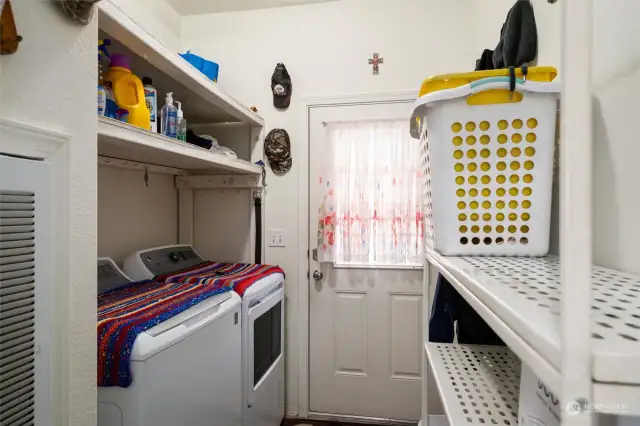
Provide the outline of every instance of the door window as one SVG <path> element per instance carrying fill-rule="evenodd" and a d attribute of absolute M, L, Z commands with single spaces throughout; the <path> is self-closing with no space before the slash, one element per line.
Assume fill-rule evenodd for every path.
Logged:
<path fill-rule="evenodd" d="M 388 265 L 420 265 L 422 261 L 423 220 L 421 192 L 420 142 L 410 137 L 408 119 L 398 120 L 371 120 L 340 122 L 330 122 L 327 126 L 328 133 L 324 171 L 317 179 L 324 197 L 319 209 L 318 254 L 321 261 L 343 264 Z"/>

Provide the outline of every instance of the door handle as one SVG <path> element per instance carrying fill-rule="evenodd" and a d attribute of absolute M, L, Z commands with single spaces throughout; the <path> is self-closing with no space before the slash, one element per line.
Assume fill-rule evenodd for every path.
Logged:
<path fill-rule="evenodd" d="M 315 281 L 321 281 L 323 278 L 323 273 L 317 270 L 315 270 L 312 275 Z"/>

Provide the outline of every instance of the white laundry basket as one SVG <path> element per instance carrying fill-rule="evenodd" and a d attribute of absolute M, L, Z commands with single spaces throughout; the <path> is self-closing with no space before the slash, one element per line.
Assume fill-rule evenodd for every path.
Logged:
<path fill-rule="evenodd" d="M 544 256 L 548 251 L 549 239 L 557 102 L 559 95 L 559 84 L 551 81 L 555 76 L 554 68 L 530 68 L 528 80 L 517 78 L 515 92 L 509 91 L 510 79 L 506 70 L 498 71 L 506 75 L 496 76 L 496 72 L 481 72 L 435 78 L 425 81 L 422 92 L 430 84 L 441 89 L 428 91 L 416 101 L 411 124 L 412 136 L 422 139 L 425 221 L 427 245 L 444 255 L 481 255 Z M 494 76 L 481 78 L 489 73 Z"/>

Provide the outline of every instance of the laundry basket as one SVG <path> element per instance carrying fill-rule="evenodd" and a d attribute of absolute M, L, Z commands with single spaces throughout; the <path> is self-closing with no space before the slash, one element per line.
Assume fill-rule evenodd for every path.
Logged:
<path fill-rule="evenodd" d="M 511 80 L 507 70 L 500 70 L 434 77 L 424 82 L 411 119 L 411 135 L 422 140 L 426 244 L 444 255 L 476 255 L 543 256 L 548 252 L 550 224 L 557 102 L 559 95 L 559 84 L 553 81 L 557 70 L 548 67 L 529 68 L 526 81 L 518 69 L 514 93 L 509 90 Z"/>

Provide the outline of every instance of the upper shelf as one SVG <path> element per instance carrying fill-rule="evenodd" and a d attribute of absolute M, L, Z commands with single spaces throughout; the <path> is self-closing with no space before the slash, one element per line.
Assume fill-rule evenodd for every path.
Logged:
<path fill-rule="evenodd" d="M 132 19 L 117 6 L 108 1 L 101 1 L 99 5 L 99 29 L 107 33 L 114 43 L 112 47 L 113 52 L 129 54 L 132 60 L 132 71 L 141 78 L 145 76 L 151 77 L 159 92 L 158 101 L 158 108 L 163 107 L 165 92 L 174 92 L 174 99 L 183 102 L 185 117 L 190 123 L 242 122 L 252 126 L 264 127 L 264 119 L 225 93 L 220 88 L 173 51 L 136 24 Z"/>
<path fill-rule="evenodd" d="M 440 271 L 518 356 L 534 370 L 541 380 L 557 392 L 560 390 L 562 349 L 561 344 L 561 309 L 560 258 L 553 256 L 534 258 L 512 257 L 447 257 L 428 249 L 426 258 Z M 637 395 L 640 389 L 640 277 L 601 267 L 594 266 L 592 270 L 592 283 L 585 283 L 585 292 L 592 284 L 592 366 L 594 385 L 594 397 L 603 398 L 623 388 L 628 392 L 633 387 Z M 636 412 L 640 410 L 639 405 L 629 408 Z"/>
<path fill-rule="evenodd" d="M 226 173 L 237 174 L 261 174 L 261 167 L 243 160 L 235 159 L 171 138 L 144 130 L 131 125 L 104 117 L 98 117 L 98 154 L 104 156 L 179 169 L 194 172 L 215 171 L 222 170 Z"/>

